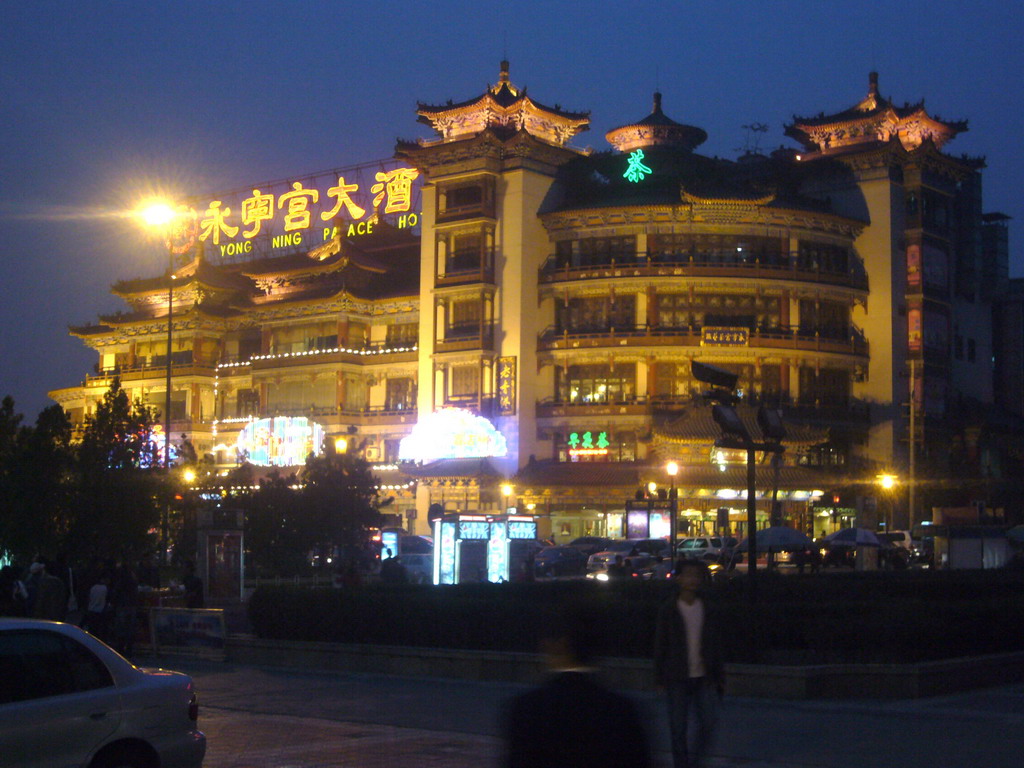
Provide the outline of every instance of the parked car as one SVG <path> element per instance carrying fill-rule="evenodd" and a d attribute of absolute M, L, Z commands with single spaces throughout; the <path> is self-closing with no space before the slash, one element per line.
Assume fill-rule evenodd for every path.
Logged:
<path fill-rule="evenodd" d="M 618 540 L 612 542 L 606 549 L 590 556 L 587 562 L 587 573 L 605 572 L 614 561 L 616 556 L 621 556 L 623 560 L 630 559 L 635 571 L 645 569 L 657 554 L 667 558 L 670 554 L 670 550 L 667 540 L 663 538 L 646 539 Z"/>
<path fill-rule="evenodd" d="M 605 537 L 591 536 L 583 536 L 572 540 L 568 545 L 576 548 L 588 556 L 592 555 L 607 548 L 613 540 Z"/>
<path fill-rule="evenodd" d="M 909 554 L 914 548 L 914 544 L 910 531 L 890 531 L 876 534 L 879 540 L 883 542 L 888 542 L 896 546 L 903 547 Z"/>
<path fill-rule="evenodd" d="M 547 547 L 539 551 L 534 558 L 534 565 L 535 575 L 539 577 L 550 576 L 566 576 L 583 575 L 586 569 L 587 557 L 579 548 L 569 545 Z"/>
<path fill-rule="evenodd" d="M 701 559 L 707 562 L 721 562 L 724 555 L 731 555 L 732 550 L 738 542 L 732 537 L 708 536 L 698 536 L 683 538 L 677 546 L 677 557 L 688 559 Z"/>
<path fill-rule="evenodd" d="M 206 748 L 206 738 L 197 728 L 198 707 L 191 677 L 172 671 L 138 668 L 95 637 L 70 624 L 20 619 L 0 619 L 0 762 L 6 768 L 37 766 L 85 766 L 95 768 L 201 768 Z"/>

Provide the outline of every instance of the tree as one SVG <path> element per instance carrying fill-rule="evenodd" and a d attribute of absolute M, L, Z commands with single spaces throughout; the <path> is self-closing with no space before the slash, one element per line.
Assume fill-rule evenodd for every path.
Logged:
<path fill-rule="evenodd" d="M 300 494 L 302 506 L 320 534 L 318 545 L 325 553 L 335 549 L 350 557 L 360 551 L 366 543 L 368 528 L 380 526 L 381 517 L 379 510 L 381 503 L 377 493 L 377 486 L 368 462 L 354 455 L 327 450 L 319 456 L 309 456 L 301 476 L 304 485 Z"/>
<path fill-rule="evenodd" d="M 0 503 L 4 512 L 0 515 L 0 550 L 21 562 L 42 551 L 51 555 L 63 550 L 67 539 L 73 484 L 74 453 L 71 444 L 70 422 L 62 409 L 55 405 L 41 411 L 34 426 L 21 426 L 22 415 L 15 414 L 13 400 L 6 396 L 0 406 Z"/>
<path fill-rule="evenodd" d="M 153 413 L 137 401 L 132 403 L 116 377 L 93 415 L 87 421 L 78 453 L 76 506 L 68 533 L 78 555 L 136 557 L 154 548 L 161 509 L 169 500 L 172 490 L 158 473 L 158 454 L 152 438 Z"/>

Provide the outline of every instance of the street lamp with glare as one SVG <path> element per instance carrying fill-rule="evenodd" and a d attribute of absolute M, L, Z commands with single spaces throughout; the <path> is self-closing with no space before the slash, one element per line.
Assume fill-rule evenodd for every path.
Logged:
<path fill-rule="evenodd" d="M 348 440 L 343 437 L 339 437 L 335 439 L 334 444 L 335 452 L 338 454 L 343 454 L 347 452 L 348 444 Z"/>
<path fill-rule="evenodd" d="M 197 477 L 195 471 L 190 468 L 183 471 L 183 479 L 185 483 L 190 485 L 194 483 Z"/>
<path fill-rule="evenodd" d="M 168 256 L 168 289 L 165 404 L 164 413 L 164 470 L 169 474 L 170 460 L 172 362 L 173 309 L 174 289 L 174 255 L 172 247 L 172 234 L 173 224 L 178 215 L 178 210 L 168 201 L 153 199 L 140 206 L 136 212 L 140 220 L 151 230 L 155 231 L 164 239 Z M 169 509 L 165 507 L 161 533 L 161 562 L 166 564 Z"/>
<path fill-rule="evenodd" d="M 666 465 L 666 473 L 670 476 L 669 507 L 670 522 L 669 529 L 670 556 L 674 562 L 677 528 L 677 494 L 675 481 L 679 468 L 678 464 L 674 461 L 669 461 Z"/>
<path fill-rule="evenodd" d="M 893 491 L 896 486 L 898 480 L 897 476 L 888 473 L 878 475 L 876 479 L 878 486 L 885 492 L 888 497 L 888 513 L 884 522 L 886 532 L 891 531 L 894 514 L 894 496 Z"/>
<path fill-rule="evenodd" d="M 503 483 L 500 488 L 501 493 L 504 499 L 504 506 L 506 512 L 510 506 L 510 500 L 514 490 L 513 486 L 508 483 Z"/>

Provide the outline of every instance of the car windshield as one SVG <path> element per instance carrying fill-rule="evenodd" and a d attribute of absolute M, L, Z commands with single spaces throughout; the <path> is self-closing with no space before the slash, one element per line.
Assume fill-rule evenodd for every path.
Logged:
<path fill-rule="evenodd" d="M 629 552 L 636 548 L 639 542 L 632 540 L 626 540 L 622 541 L 617 541 L 613 542 L 607 547 L 608 551 L 619 552 Z"/>

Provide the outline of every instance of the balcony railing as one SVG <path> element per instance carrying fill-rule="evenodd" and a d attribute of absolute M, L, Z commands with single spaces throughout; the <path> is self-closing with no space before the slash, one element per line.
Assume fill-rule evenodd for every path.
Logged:
<path fill-rule="evenodd" d="M 165 361 L 156 362 L 142 362 L 130 365 L 124 364 L 103 368 L 98 366 L 94 368 L 95 373 L 86 375 L 86 382 L 118 376 L 125 380 L 131 380 L 156 377 L 166 374 L 167 367 Z M 211 362 L 183 361 L 171 363 L 172 376 L 177 376 L 191 374 L 213 375 L 215 364 Z"/>
<path fill-rule="evenodd" d="M 444 331 L 444 338 L 435 340 L 435 352 L 443 352 L 462 351 L 479 349 L 490 350 L 494 348 L 494 334 L 495 328 L 493 323 L 474 323 L 463 325 L 446 327 Z"/>
<path fill-rule="evenodd" d="M 538 349 L 547 351 L 580 348 L 637 346 L 701 346 L 702 328 L 698 326 L 682 326 L 616 325 L 603 328 L 563 329 L 551 326 L 541 333 L 538 342 Z M 817 351 L 868 356 L 868 343 L 862 330 L 852 325 L 844 329 L 828 326 L 815 327 L 783 326 L 749 329 L 747 345 L 751 347 L 771 347 Z"/>
<path fill-rule="evenodd" d="M 360 343 L 330 348 L 301 349 L 293 351 L 273 351 L 265 353 L 258 353 L 248 356 L 222 356 L 217 364 L 222 367 L 241 366 L 255 362 L 314 359 L 318 362 L 330 362 L 330 356 L 345 355 L 358 358 L 363 358 L 366 363 L 379 362 L 374 358 L 417 352 L 417 345 L 415 341 L 404 343 L 397 341 Z"/>
<path fill-rule="evenodd" d="M 868 290 L 867 274 L 861 262 L 851 255 L 848 269 L 836 269 L 822 266 L 800 256 L 795 252 L 777 259 L 763 260 L 753 257 L 744 260 L 728 259 L 722 254 L 708 253 L 680 254 L 654 254 L 641 252 L 634 257 L 612 257 L 587 264 L 572 265 L 562 257 L 550 256 L 540 270 L 539 281 L 543 283 L 636 276 L 645 277 L 659 276 L 705 278 L 710 277 L 739 277 L 745 279 L 772 279 L 837 285 L 860 290 Z"/>

